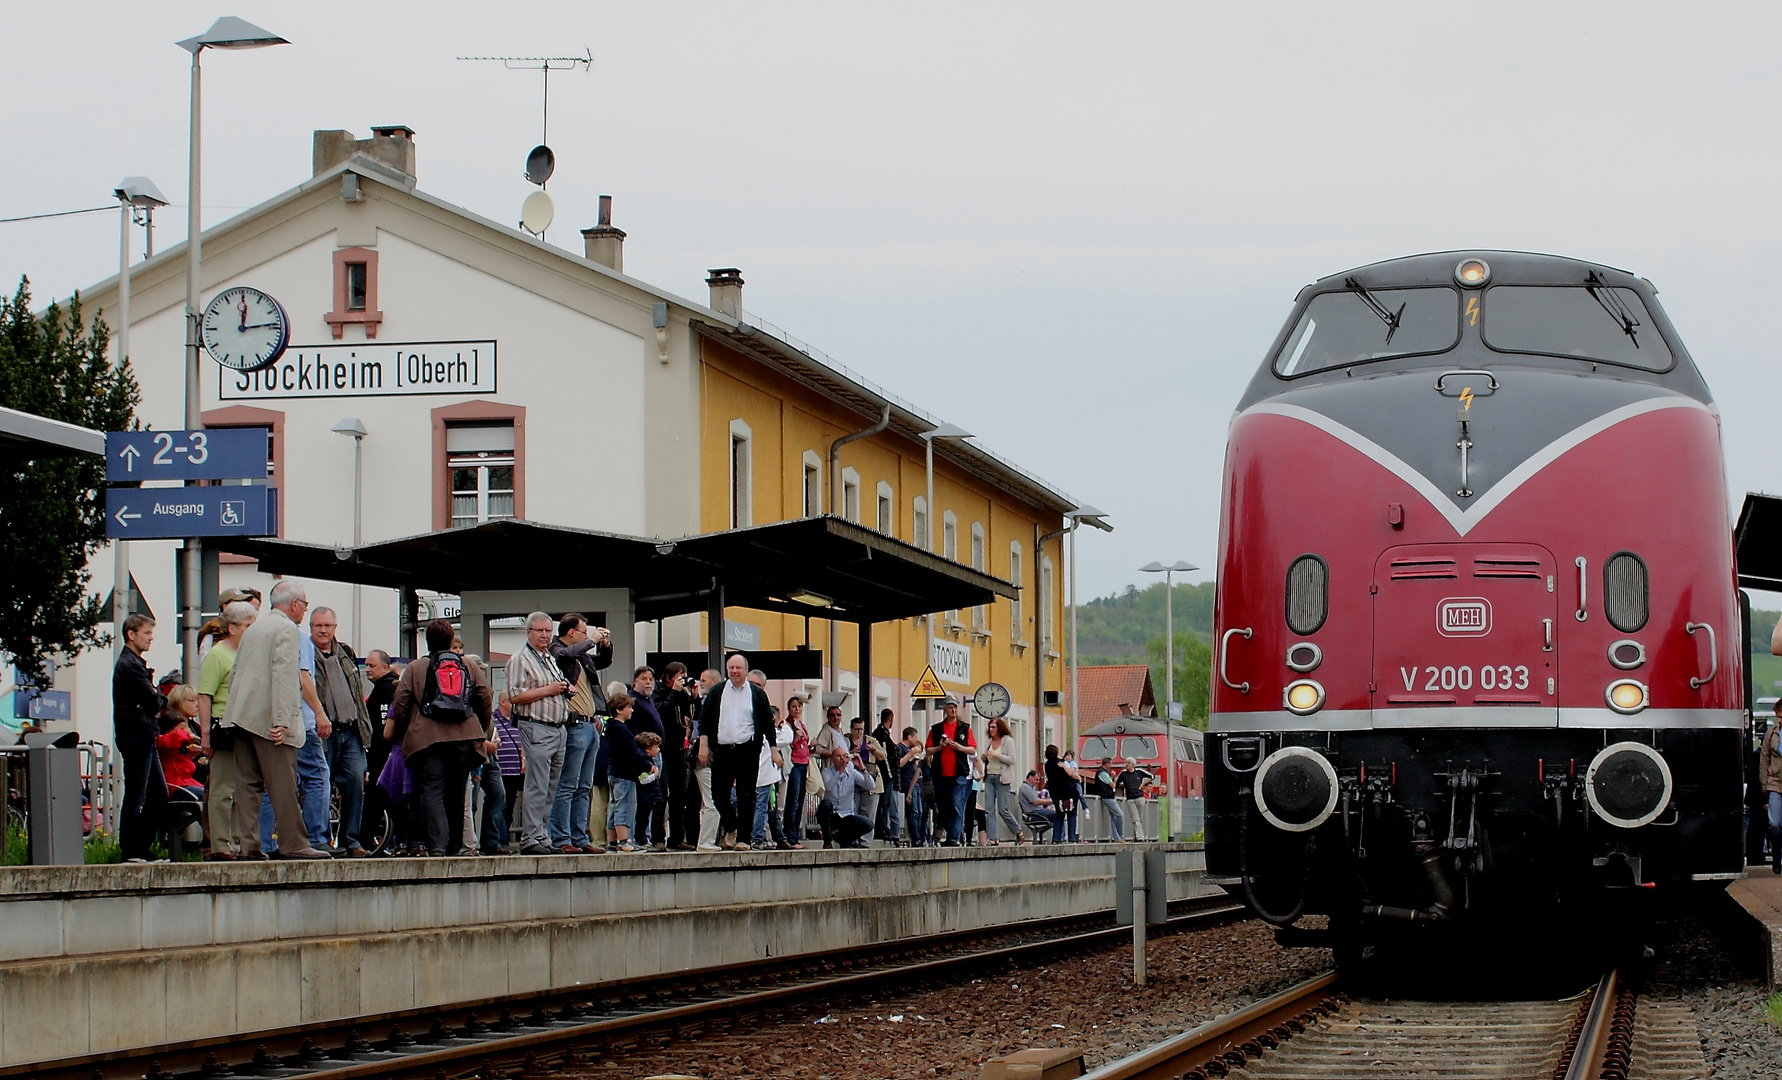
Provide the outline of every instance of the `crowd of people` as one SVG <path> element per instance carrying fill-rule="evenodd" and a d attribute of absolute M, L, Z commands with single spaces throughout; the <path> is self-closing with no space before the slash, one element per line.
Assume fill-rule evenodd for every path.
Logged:
<path fill-rule="evenodd" d="M 146 861 L 175 801 L 187 802 L 206 829 L 209 860 L 361 858 L 371 855 L 564 854 L 785 849 L 889 844 L 942 846 L 1079 841 L 1078 817 L 1087 799 L 1101 803 L 1116 841 L 1124 838 L 1127 810 L 1151 796 L 1153 779 L 1131 759 L 1083 769 L 1070 751 L 1047 746 L 1045 766 L 1016 782 L 1016 743 L 1004 721 L 990 720 L 981 739 L 950 698 L 925 734 L 882 709 L 875 729 L 829 705 L 813 734 L 802 694 L 773 705 L 765 676 L 738 653 L 694 678 L 681 663 L 634 669 L 628 682 L 602 679 L 613 662 L 612 633 L 577 613 L 528 615 L 524 644 L 505 664 L 504 690 L 496 695 L 484 660 L 466 652 L 449 621 L 435 620 L 425 627 L 427 654 L 398 667 L 383 649 L 360 658 L 336 636 L 337 614 L 309 604 L 302 584 L 281 580 L 264 599 L 253 589 L 224 591 L 220 615 L 201 630 L 202 659 L 195 684 L 174 676 L 156 683 L 144 660 L 156 630 L 152 617 L 131 615 L 114 675 L 114 722 L 125 787 L 119 842 L 126 861 Z M 387 835 L 367 835 L 368 806 L 387 816 Z"/>

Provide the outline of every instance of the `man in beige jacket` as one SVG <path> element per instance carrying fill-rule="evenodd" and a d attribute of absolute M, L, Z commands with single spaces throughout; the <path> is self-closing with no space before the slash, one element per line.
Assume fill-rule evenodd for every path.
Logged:
<path fill-rule="evenodd" d="M 244 858 L 252 858 L 260 851 L 259 818 L 262 791 L 271 796 L 280 859 L 325 859 L 331 856 L 312 847 L 306 835 L 297 792 L 296 751 L 305 740 L 300 677 L 301 622 L 308 605 L 303 585 L 287 580 L 274 585 L 269 600 L 271 610 L 254 621 L 241 638 L 230 682 L 228 720 L 237 729 L 233 754 L 238 773 L 236 823 Z"/>

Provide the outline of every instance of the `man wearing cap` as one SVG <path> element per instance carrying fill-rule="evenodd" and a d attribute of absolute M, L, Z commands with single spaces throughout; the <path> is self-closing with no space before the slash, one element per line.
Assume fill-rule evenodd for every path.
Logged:
<path fill-rule="evenodd" d="M 930 760 L 936 799 L 935 834 L 946 834 L 941 846 L 958 847 L 963 841 L 966 803 L 971 791 L 971 759 L 976 749 L 975 738 L 969 724 L 958 717 L 958 701 L 950 695 L 944 701 L 943 720 L 931 726 L 925 750 Z"/>

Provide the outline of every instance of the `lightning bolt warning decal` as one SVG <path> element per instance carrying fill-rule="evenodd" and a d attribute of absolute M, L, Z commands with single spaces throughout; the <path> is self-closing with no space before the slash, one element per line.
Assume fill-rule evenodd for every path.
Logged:
<path fill-rule="evenodd" d="M 1469 318 L 1469 326 L 1477 326 L 1479 314 L 1479 301 L 1477 296 L 1469 296 L 1467 302 L 1465 311 Z"/>

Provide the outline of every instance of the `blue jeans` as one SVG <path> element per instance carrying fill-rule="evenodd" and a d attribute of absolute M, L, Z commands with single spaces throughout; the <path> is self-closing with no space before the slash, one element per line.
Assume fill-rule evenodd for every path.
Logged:
<path fill-rule="evenodd" d="M 594 724 L 583 722 L 567 727 L 563 763 L 548 822 L 550 844 L 556 847 L 571 845 L 579 847 L 591 844 L 588 830 L 594 767 L 597 759 L 598 737 Z"/>
<path fill-rule="evenodd" d="M 322 741 L 314 731 L 308 731 L 302 746 L 297 749 L 297 787 L 303 822 L 311 847 L 327 852 L 332 847 L 329 835 L 328 814 L 330 799 L 329 768 Z M 278 844 L 273 838 L 275 823 L 270 797 L 263 796 L 260 814 L 260 839 L 263 852 L 271 856 L 278 851 Z"/>
<path fill-rule="evenodd" d="M 777 788 L 777 783 L 757 787 L 752 836 L 753 842 L 760 843 L 768 842 L 770 838 L 775 843 L 787 842 L 779 814 L 770 812 L 770 803 L 773 793 Z"/>
<path fill-rule="evenodd" d="M 1769 839 L 1772 864 L 1778 859 L 1778 852 L 1782 852 L 1782 792 L 1767 792 L 1768 806 Z"/>
<path fill-rule="evenodd" d="M 1100 802 L 1109 820 L 1111 840 L 1118 842 L 1123 841 L 1124 823 L 1124 812 L 1117 798 L 1101 798 Z"/>
<path fill-rule="evenodd" d="M 1060 843 L 1064 841 L 1068 826 L 1069 841 L 1075 843 L 1078 839 L 1076 803 L 1073 799 L 1068 810 L 1058 810 L 1053 821 L 1053 830 L 1052 843 Z"/>
<path fill-rule="evenodd" d="M 608 829 L 623 827 L 629 830 L 635 825 L 637 810 L 637 799 L 636 782 L 609 775 L 609 807 L 606 825 Z"/>
<path fill-rule="evenodd" d="M 933 780 L 937 799 L 935 830 L 937 834 L 945 833 L 945 839 L 957 844 L 963 844 L 966 806 L 972 790 L 969 777 L 949 777 L 937 775 Z"/>
<path fill-rule="evenodd" d="M 920 777 L 912 782 L 910 791 L 906 793 L 906 805 L 909 821 L 910 842 L 912 846 L 925 846 L 930 838 L 926 820 L 926 808 L 923 801 Z"/>
<path fill-rule="evenodd" d="M 482 794 L 483 816 L 481 826 L 480 848 L 486 855 L 506 846 L 508 841 L 508 824 L 506 810 L 506 788 L 497 762 L 492 757 L 485 760 L 479 768 L 478 786 Z"/>
<path fill-rule="evenodd" d="M 807 776 L 807 765 L 790 764 L 785 805 L 781 807 L 783 833 L 789 842 L 796 843 L 803 839 L 803 823 Z"/>
<path fill-rule="evenodd" d="M 332 783 L 339 786 L 341 802 L 339 840 L 339 848 L 346 849 L 361 848 L 360 832 L 362 819 L 367 757 L 355 726 L 333 729 L 324 746 Z"/>
<path fill-rule="evenodd" d="M 987 820 L 987 830 L 994 840 L 999 819 L 1010 835 L 1005 838 L 1014 842 L 1022 837 L 1021 827 L 1011 808 L 1011 795 L 1008 783 L 997 776 L 986 776 L 985 781 Z"/>
<path fill-rule="evenodd" d="M 901 816 L 899 808 L 903 793 L 889 789 L 882 794 L 876 814 L 875 834 L 895 842 L 899 840 L 901 835 Z"/>

